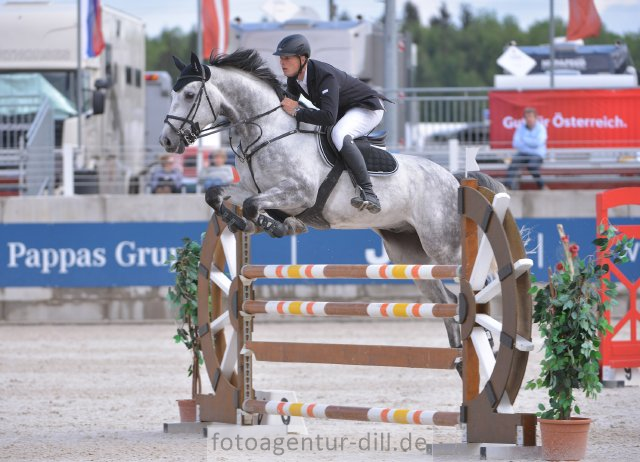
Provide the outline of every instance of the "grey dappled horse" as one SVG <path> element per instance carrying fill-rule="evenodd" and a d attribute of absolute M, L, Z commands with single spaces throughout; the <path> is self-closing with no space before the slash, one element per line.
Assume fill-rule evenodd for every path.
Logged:
<path fill-rule="evenodd" d="M 211 66 L 203 66 L 193 53 L 190 65 L 175 60 L 182 74 L 174 88 L 170 109 L 159 141 L 168 152 L 183 152 L 185 146 L 206 133 L 231 125 L 240 144 L 237 150 L 236 167 L 240 175 L 240 183 L 209 189 L 206 194 L 206 202 L 234 228 L 253 233 L 273 222 L 263 211 L 276 208 L 290 216 L 284 222 L 284 234 L 294 234 L 306 231 L 306 223 L 295 217 L 313 205 L 320 186 L 330 169 L 320 155 L 315 134 L 296 132 L 296 120 L 280 109 L 281 88 L 277 79 L 254 50 L 241 50 L 212 59 Z M 399 167 L 391 176 L 373 176 L 372 181 L 382 205 L 382 212 L 374 215 L 350 206 L 350 199 L 354 194 L 354 187 L 348 175 L 343 173 L 325 205 L 323 215 L 332 229 L 371 229 L 381 236 L 388 255 L 393 262 L 407 264 L 459 264 L 461 257 L 459 218 L 457 212 L 458 180 L 448 170 L 425 158 L 406 155 L 396 155 Z M 440 303 L 455 303 L 456 297 L 439 281 L 415 281 L 429 302 Z M 459 327 L 454 320 L 449 319 L 445 321 L 451 347 L 460 347 Z M 242 206 L 244 218 L 232 216 L 222 203 L 228 196 L 233 204 Z M 503 185 L 479 173 L 481 183 L 496 191 L 504 191 Z M 220 116 L 225 116 L 229 122 L 203 130 L 217 121 Z"/>

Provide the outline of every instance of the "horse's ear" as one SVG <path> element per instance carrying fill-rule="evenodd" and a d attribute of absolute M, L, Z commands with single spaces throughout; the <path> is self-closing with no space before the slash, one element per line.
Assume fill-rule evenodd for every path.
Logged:
<path fill-rule="evenodd" d="M 204 76 L 203 71 L 202 65 L 196 53 L 192 52 L 191 55 L 191 64 L 193 68 L 196 72 L 198 74 Z"/>
<path fill-rule="evenodd" d="M 187 65 L 178 58 L 179 57 L 173 56 L 172 55 L 174 63 L 179 70 L 182 71 L 186 66 Z"/>

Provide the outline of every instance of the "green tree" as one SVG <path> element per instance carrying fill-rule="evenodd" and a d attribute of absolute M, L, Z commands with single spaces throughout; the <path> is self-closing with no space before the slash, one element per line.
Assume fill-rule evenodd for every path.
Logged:
<path fill-rule="evenodd" d="M 472 23 L 473 19 L 473 14 L 471 6 L 468 4 L 462 4 L 461 7 L 460 19 L 461 23 L 463 29 L 465 29 Z"/>
<path fill-rule="evenodd" d="M 197 51 L 197 34 L 195 29 L 185 33 L 180 28 L 164 29 L 157 37 L 151 38 L 147 38 L 146 67 L 149 70 L 164 70 L 169 72 L 174 80 L 179 73 L 173 62 L 172 56 L 176 56 L 184 61 L 189 58 L 191 51 Z"/>
<path fill-rule="evenodd" d="M 459 14 L 459 24 L 452 20 L 446 4 L 442 4 L 437 14 L 428 19 L 428 27 L 416 22 L 408 2 L 405 7 L 403 31 L 409 32 L 418 47 L 418 67 L 414 86 L 492 86 L 494 74 L 502 72 L 496 64 L 496 60 L 510 43 L 514 42 L 520 45 L 532 45 L 547 44 L 549 40 L 549 21 L 539 21 L 530 26 L 528 30 L 522 30 L 514 16 L 507 16 L 500 20 L 495 12 L 482 10 L 476 12 L 467 4 L 462 5 Z M 640 34 L 627 34 L 622 37 L 609 31 L 603 27 L 601 34 L 597 37 L 585 39 L 585 44 L 611 44 L 620 41 L 628 45 L 632 63 L 640 63 Z M 555 34 L 558 37 L 566 34 L 566 24 L 559 18 L 555 19 Z"/>
<path fill-rule="evenodd" d="M 405 26 L 420 26 L 420 21 L 419 12 L 415 4 L 410 1 L 405 4 L 404 10 L 403 19 Z"/>
<path fill-rule="evenodd" d="M 439 16 L 433 16 L 430 20 L 430 25 L 433 27 L 447 27 L 451 26 L 451 15 L 446 4 L 443 2 L 439 9 Z"/>

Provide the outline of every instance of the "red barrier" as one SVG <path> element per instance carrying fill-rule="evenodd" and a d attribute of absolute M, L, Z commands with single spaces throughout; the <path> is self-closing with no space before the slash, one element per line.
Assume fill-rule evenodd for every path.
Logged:
<path fill-rule="evenodd" d="M 601 253 L 598 253 L 598 260 L 600 264 L 607 263 L 611 269 L 610 274 L 614 275 L 622 285 L 627 288 L 629 296 L 628 312 L 614 326 L 614 333 L 606 336 L 601 343 L 602 365 L 612 368 L 635 368 L 640 367 L 640 338 L 637 325 L 640 321 L 640 314 L 637 295 L 640 287 L 640 278 L 634 281 L 629 280 L 622 270 L 608 259 L 604 259 Z M 596 197 L 596 224 L 598 225 L 608 218 L 609 209 L 616 207 L 630 205 L 640 205 L 640 187 L 630 187 L 613 189 L 599 193 Z M 640 241 L 640 224 L 615 226 L 622 234 Z M 615 336 L 625 327 L 629 329 L 630 335 L 628 339 L 615 339 Z M 606 313 L 606 317 L 611 322 L 610 314 Z"/>
<path fill-rule="evenodd" d="M 509 91 L 493 91 L 489 92 L 490 140 L 491 147 L 498 149 L 511 148 L 513 135 L 516 127 L 522 120 L 524 107 L 536 107 L 541 122 L 548 129 L 548 148 L 598 148 L 629 147 L 634 148 L 640 146 L 640 119 L 637 115 L 640 104 L 640 88 L 631 89 L 601 90 L 555 90 Z"/>

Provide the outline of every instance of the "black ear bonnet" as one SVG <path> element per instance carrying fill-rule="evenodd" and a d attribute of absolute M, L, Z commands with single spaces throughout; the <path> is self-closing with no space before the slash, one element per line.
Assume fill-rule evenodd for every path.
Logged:
<path fill-rule="evenodd" d="M 181 90 L 187 84 L 194 81 L 201 81 L 203 82 L 209 80 L 211 72 L 208 66 L 203 66 L 195 53 L 191 53 L 191 64 L 184 64 L 180 59 L 174 56 L 173 57 L 174 62 L 181 73 L 173 87 L 173 90 L 177 92 Z"/>

